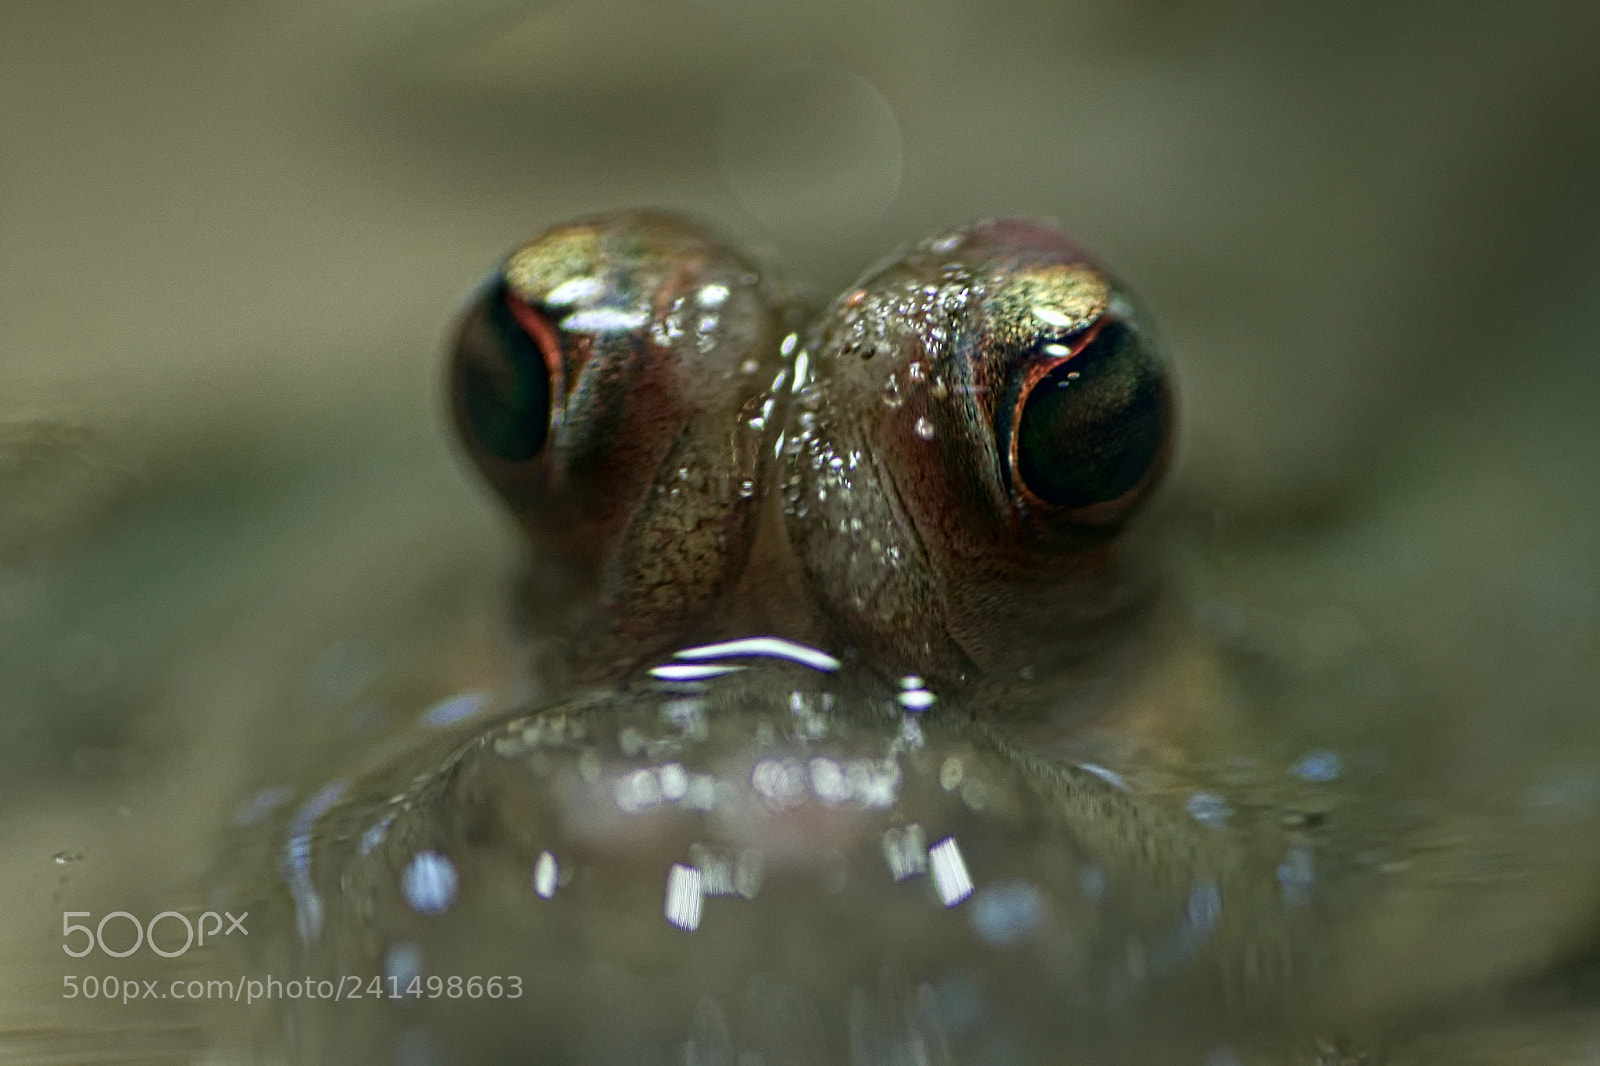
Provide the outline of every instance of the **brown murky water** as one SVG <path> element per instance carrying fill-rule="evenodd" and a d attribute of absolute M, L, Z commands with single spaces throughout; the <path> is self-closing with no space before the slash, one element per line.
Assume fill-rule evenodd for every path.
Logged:
<path fill-rule="evenodd" d="M 0 781 L 0 1051 L 18 1061 L 348 1058 L 344 1025 L 382 1062 L 644 1058 L 647 1044 L 713 1061 L 953 1061 L 1580 1061 L 1600 1045 L 1593 948 L 1600 869 L 1600 556 L 1594 356 L 1600 271 L 1593 16 L 1584 6 L 1136 4 L 739 7 L 617 4 L 214 5 L 200 10 L 15 3 L 0 12 Z M 458 299 L 512 243 L 553 220 L 631 203 L 702 213 L 827 294 L 895 246 L 975 215 L 1057 216 L 1143 294 L 1179 373 L 1185 431 L 1175 479 L 1144 523 L 1167 577 L 1161 640 L 1124 715 L 1058 754 L 1121 779 L 1100 792 L 1020 769 L 1006 741 L 933 724 L 905 768 L 905 810 L 961 841 L 978 890 L 955 908 L 870 886 L 885 857 L 840 845 L 805 881 L 767 872 L 750 900 L 711 898 L 691 939 L 663 919 L 663 880 L 700 830 L 664 815 L 635 861 L 655 872 L 640 900 L 584 901 L 561 924 L 513 926 L 540 897 L 537 847 L 500 824 L 463 866 L 462 904 L 430 926 L 398 894 L 424 835 L 461 826 L 419 815 L 409 852 L 315 868 L 346 938 L 305 949 L 284 849 L 329 782 L 354 781 L 317 848 L 359 850 L 370 806 L 530 699 L 506 613 L 518 544 L 451 450 L 438 413 L 439 336 Z M 519 1031 L 488 1002 L 259 1005 L 173 998 L 171 981 L 299 972 L 400 976 L 417 963 L 435 974 L 521 974 L 536 993 Z M 250 932 L 179 954 L 69 957 L 62 915 L 238 912 L 247 899 Z M 609 703 L 598 770 L 576 748 L 555 750 L 548 780 L 611 780 L 672 761 L 619 735 L 663 729 L 659 697 Z M 793 729 L 794 673 L 710 696 L 735 751 L 773 715 Z M 763 966 L 813 989 L 810 1023 L 753 1022 L 746 977 Z M 492 709 L 444 734 L 417 721 L 451 696 L 481 691 Z M 1050 848 L 1073 855 L 1074 900 L 1038 889 Z M 663 993 L 588 962 L 700 975 Z M 85 1001 L 86 976 L 136 980 L 137 1002 Z M 895 739 L 812 738 L 840 761 Z M 695 860 L 742 885 L 737 849 Z M 549 813 L 560 800 L 519 794 L 495 809 Z M 489 759 L 471 787 L 506 795 Z M 114 951 L 134 936 L 120 917 L 103 930 Z M 1031 933 L 1044 913 L 1072 942 Z M 873 936 L 901 951 L 889 975 Z"/>

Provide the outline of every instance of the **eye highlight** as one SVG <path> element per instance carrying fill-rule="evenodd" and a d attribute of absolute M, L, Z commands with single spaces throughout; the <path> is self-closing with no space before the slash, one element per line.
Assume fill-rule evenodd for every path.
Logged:
<path fill-rule="evenodd" d="M 1096 525 L 1117 521 L 1135 501 L 1135 491 L 1150 481 L 1165 456 L 1171 410 L 1164 373 L 1128 324 L 1108 318 L 1080 348 L 1040 374 L 1018 400 L 1015 441 L 1011 460 L 1016 478 L 1027 491 L 1047 505 L 1065 509 L 1084 524 Z"/>
<path fill-rule="evenodd" d="M 517 300 L 502 281 L 489 285 L 477 296 L 460 323 L 453 361 L 453 402 L 465 438 L 488 456 L 503 463 L 524 463 L 539 456 L 550 435 L 552 403 L 552 366 L 560 366 L 555 334 L 538 312 Z"/>

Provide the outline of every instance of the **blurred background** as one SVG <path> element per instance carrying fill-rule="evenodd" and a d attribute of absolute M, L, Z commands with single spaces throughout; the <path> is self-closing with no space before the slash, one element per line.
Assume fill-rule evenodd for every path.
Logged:
<path fill-rule="evenodd" d="M 1143 295 L 1179 371 L 1185 435 L 1172 507 L 1203 516 L 1241 545 L 1288 544 L 1296 580 L 1455 591 L 1398 609 L 1405 623 L 1449 625 L 1452 654 L 1502 674 L 1500 615 L 1523 606 L 1591 634 L 1573 655 L 1594 655 L 1600 309 L 1600 7 L 1584 2 L 1161 0 L 812 0 L 387 0 L 162 3 L 9 0 L 0 4 L 0 959 L 0 1050 L 45 1056 L 82 1020 L 59 1007 L 58 911 L 69 903 L 150 911 L 203 896 L 223 809 L 280 671 L 328 618 L 383 610 L 399 585 L 491 590 L 512 544 L 445 439 L 437 384 L 441 338 L 457 302 L 515 242 L 555 221 L 612 207 L 654 205 L 695 212 L 781 268 L 799 289 L 825 298 L 904 243 L 976 216 L 1019 213 L 1055 217 Z M 149 1045 L 178 1054 L 191 1039 L 156 1019 Z"/>

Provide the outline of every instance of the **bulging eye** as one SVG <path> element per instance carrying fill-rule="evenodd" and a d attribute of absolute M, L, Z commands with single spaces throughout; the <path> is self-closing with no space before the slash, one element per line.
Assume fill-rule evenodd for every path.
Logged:
<path fill-rule="evenodd" d="M 766 475 L 761 459 L 775 448 L 787 395 L 789 311 L 776 286 L 752 263 L 690 221 L 657 212 L 621 212 L 555 226 L 514 251 L 458 320 L 449 373 L 453 416 L 472 460 L 529 535 L 538 564 L 529 574 L 540 603 L 527 619 L 531 630 L 558 638 L 567 669 L 594 677 L 636 662 L 685 635 L 721 624 L 715 608 L 736 586 L 748 558 Z M 592 607 L 550 609 L 556 601 Z"/>
<path fill-rule="evenodd" d="M 1137 501 L 1140 489 L 1153 481 L 1165 458 L 1170 427 L 1170 399 L 1164 371 L 1131 325 L 1107 318 L 1076 351 L 1052 344 L 1044 349 L 1047 359 L 1054 350 L 1066 353 L 1044 368 L 1018 398 L 1011 461 L 1015 476 L 1025 490 L 1048 506 L 1063 509 L 1075 524 L 1102 525 L 1120 520 Z"/>
<path fill-rule="evenodd" d="M 523 463 L 538 457 L 549 438 L 552 412 L 552 366 L 561 366 L 554 334 L 534 309 L 517 305 L 503 282 L 485 286 L 464 315 L 457 336 L 453 362 L 453 399 L 460 428 L 469 442 L 491 459 L 510 464 Z"/>
<path fill-rule="evenodd" d="M 1006 684 L 1018 676 L 1084 678 L 1086 664 L 1138 617 L 1149 588 L 1137 538 L 1124 547 L 1113 540 L 1157 485 L 1171 447 L 1174 392 L 1164 363 L 1130 295 L 1053 224 L 1016 218 L 985 220 L 924 242 L 861 280 L 819 323 L 808 343 L 805 388 L 796 394 L 797 427 L 786 446 L 785 533 L 827 622 L 861 658 L 947 685 Z"/>

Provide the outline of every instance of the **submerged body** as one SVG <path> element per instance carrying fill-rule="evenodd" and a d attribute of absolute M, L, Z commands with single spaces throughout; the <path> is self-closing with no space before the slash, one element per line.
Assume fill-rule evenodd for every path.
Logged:
<path fill-rule="evenodd" d="M 470 454 L 528 531 L 535 555 L 518 595 L 517 652 L 496 662 L 468 643 L 451 672 L 471 689 L 375 740 L 332 722 L 305 741 L 323 776 L 246 837 L 244 893 L 268 920 L 262 969 L 357 981 L 361 999 L 289 1004 L 288 1053 L 312 1061 L 762 1062 L 1327 1061 L 1470 984 L 1536 968 L 1586 928 L 1597 872 L 1592 854 L 1555 860 L 1562 837 L 1594 827 L 1587 806 L 1532 821 L 1475 801 L 1430 802 L 1429 760 L 1380 724 L 1415 693 L 1336 618 L 1313 677 L 1292 679 L 1260 645 L 1263 626 L 1215 596 L 1198 604 L 1157 580 L 1175 554 L 1128 523 L 1156 484 L 1170 449 L 1172 389 L 1143 322 L 1114 281 L 1047 225 L 986 222 L 924 242 L 810 319 L 752 265 L 687 224 L 660 215 L 618 215 L 555 229 L 516 253 L 461 319 L 452 400 Z M 1510 765 L 1506 780 L 1538 786 L 1537 767 Z"/>

